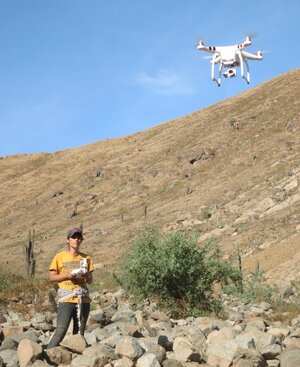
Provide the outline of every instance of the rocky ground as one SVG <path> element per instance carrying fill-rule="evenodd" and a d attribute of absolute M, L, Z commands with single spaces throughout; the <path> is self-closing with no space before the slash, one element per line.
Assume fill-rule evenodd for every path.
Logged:
<path fill-rule="evenodd" d="M 113 293 L 106 291 L 93 293 L 93 308 L 84 337 L 68 333 L 61 345 L 46 351 L 45 349 L 55 328 L 56 321 L 54 312 L 36 313 L 32 304 L 26 316 L 2 309 L 0 313 L 0 367 L 44 367 L 52 365 L 69 367 L 73 366 L 100 367 L 189 367 L 195 366 L 220 367 L 295 367 L 300 366 L 300 315 L 283 321 L 278 321 L 270 304 L 264 301 L 258 304 L 244 303 L 226 295 L 222 296 L 225 318 L 209 317 L 189 317 L 185 319 L 176 319 L 158 309 L 156 304 L 147 299 L 139 306 L 121 289 Z M 293 295 L 293 288 L 283 290 L 282 295 L 288 302 Z M 53 305 L 50 298 L 44 300 L 44 306 L 50 309 Z"/>

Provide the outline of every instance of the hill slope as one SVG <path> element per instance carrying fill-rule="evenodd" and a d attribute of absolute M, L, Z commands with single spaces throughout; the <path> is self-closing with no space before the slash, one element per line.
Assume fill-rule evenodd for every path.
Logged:
<path fill-rule="evenodd" d="M 67 230 L 83 222 L 85 233 L 84 249 L 93 255 L 96 262 L 109 268 L 129 245 L 130 241 L 146 223 L 157 225 L 165 230 L 195 227 L 201 229 L 200 242 L 212 237 L 219 243 L 224 253 L 230 255 L 240 248 L 245 266 L 252 270 L 256 263 L 278 282 L 297 276 L 297 269 L 294 265 L 300 258 L 300 192 L 299 188 L 300 170 L 300 68 L 220 103 L 131 136 L 103 141 L 73 149 L 49 153 L 0 157 L 0 211 L 2 235 L 0 266 L 21 270 L 23 266 L 23 246 L 27 241 L 28 230 L 36 230 L 35 247 L 38 273 L 47 273 L 47 267 L 55 252 L 62 247 Z"/>

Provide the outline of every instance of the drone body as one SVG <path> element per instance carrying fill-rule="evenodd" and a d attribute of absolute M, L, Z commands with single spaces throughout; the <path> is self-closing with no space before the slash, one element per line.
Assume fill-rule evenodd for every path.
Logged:
<path fill-rule="evenodd" d="M 243 50 L 248 47 L 252 44 L 251 36 L 247 36 L 245 40 L 240 44 L 235 45 L 231 46 L 222 46 L 218 47 L 214 46 L 207 46 L 201 41 L 198 43 L 197 48 L 198 50 L 202 50 L 213 54 L 211 61 L 212 67 L 211 74 L 212 80 L 216 82 L 219 87 L 221 84 L 221 76 L 224 67 L 227 70 L 222 74 L 226 78 L 230 78 L 235 77 L 237 74 L 235 67 L 240 67 L 241 71 L 241 75 L 246 81 L 248 85 L 250 82 L 250 72 L 249 65 L 247 60 L 262 60 L 263 58 L 261 50 L 256 53 L 250 53 Z M 219 68 L 218 79 L 215 78 L 215 65 L 220 63 Z M 244 63 L 246 66 L 247 71 L 245 76 L 244 69 Z"/>

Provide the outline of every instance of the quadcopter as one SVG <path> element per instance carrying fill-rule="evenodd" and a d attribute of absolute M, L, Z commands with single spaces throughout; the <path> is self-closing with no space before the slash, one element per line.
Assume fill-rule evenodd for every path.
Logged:
<path fill-rule="evenodd" d="M 197 46 L 197 50 L 201 50 L 214 54 L 211 58 L 211 62 L 212 66 L 211 74 L 212 80 L 216 82 L 219 87 L 221 84 L 221 77 L 223 69 L 224 68 L 227 70 L 222 74 L 226 78 L 234 78 L 237 74 L 236 67 L 240 67 L 241 71 L 241 76 L 249 85 L 250 81 L 250 72 L 249 65 L 247 60 L 262 60 L 263 58 L 261 50 L 256 53 L 250 53 L 243 50 L 248 47 L 252 44 L 252 36 L 248 35 L 244 41 L 240 44 L 235 45 L 231 46 L 206 46 L 203 41 L 200 41 Z M 215 65 L 220 63 L 218 78 L 215 78 Z M 245 76 L 244 69 L 244 62 L 247 68 L 247 72 Z"/>

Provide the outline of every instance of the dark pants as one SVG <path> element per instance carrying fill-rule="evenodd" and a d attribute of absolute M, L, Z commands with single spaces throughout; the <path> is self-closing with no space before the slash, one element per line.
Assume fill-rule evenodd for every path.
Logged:
<path fill-rule="evenodd" d="M 90 303 L 82 303 L 81 309 L 80 324 L 80 331 L 79 328 L 77 313 L 77 303 L 63 302 L 58 305 L 57 310 L 57 327 L 55 332 L 46 349 L 52 348 L 59 345 L 61 341 L 62 341 L 68 330 L 71 320 L 73 320 L 73 334 L 77 334 L 79 333 L 83 336 L 86 325 L 90 310 Z"/>

